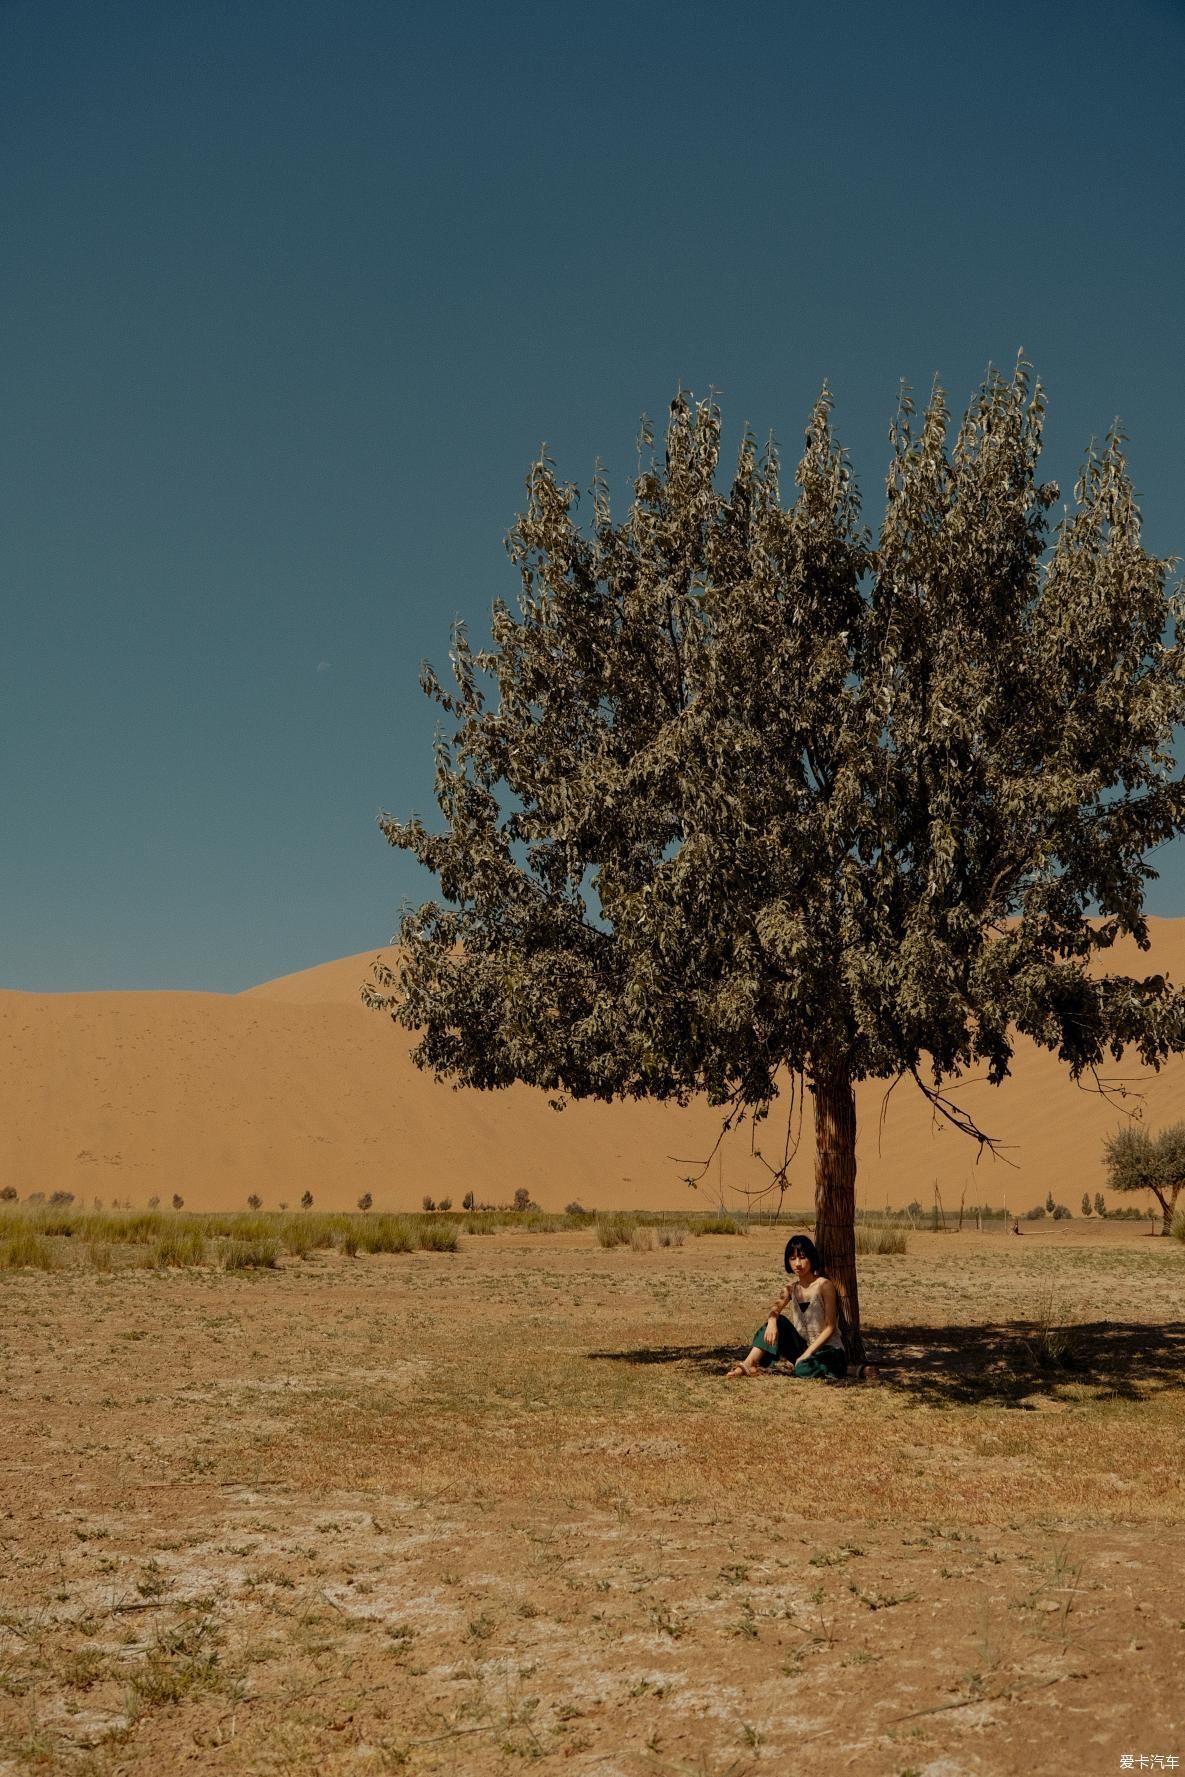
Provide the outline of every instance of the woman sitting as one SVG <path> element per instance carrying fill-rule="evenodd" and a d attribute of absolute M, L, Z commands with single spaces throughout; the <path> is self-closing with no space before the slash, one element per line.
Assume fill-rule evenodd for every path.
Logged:
<path fill-rule="evenodd" d="M 749 1354 L 727 1373 L 730 1379 L 756 1376 L 777 1359 L 790 1361 L 795 1377 L 832 1379 L 846 1376 L 849 1364 L 839 1329 L 838 1295 L 834 1284 L 821 1273 L 819 1255 L 813 1241 L 806 1235 L 793 1235 L 787 1244 L 783 1263 L 792 1280 L 773 1303 L 765 1326 L 756 1331 Z"/>

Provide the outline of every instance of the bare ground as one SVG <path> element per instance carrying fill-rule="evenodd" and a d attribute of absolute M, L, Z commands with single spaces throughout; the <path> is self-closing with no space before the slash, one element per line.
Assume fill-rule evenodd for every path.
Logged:
<path fill-rule="evenodd" d="M 278 1274 L 68 1270 L 3 1278 L 6 1398 L 0 1509 L 0 1772 L 273 1774 L 551 1770 L 734 1777 L 786 1763 L 891 1774 L 1118 1772 L 1122 1756 L 1185 1759 L 1181 1678 L 1184 1650 L 1185 1251 L 1128 1229 L 1080 1225 L 1033 1236 L 914 1237 L 910 1255 L 863 1261 L 865 1316 L 890 1364 L 880 1387 L 720 1380 L 771 1295 L 785 1230 L 643 1252 L 598 1249 L 590 1234 L 468 1238 L 459 1254 L 294 1260 Z"/>

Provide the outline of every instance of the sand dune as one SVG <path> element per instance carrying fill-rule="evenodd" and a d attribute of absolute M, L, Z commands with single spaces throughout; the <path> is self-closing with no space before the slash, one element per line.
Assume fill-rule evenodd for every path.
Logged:
<path fill-rule="evenodd" d="M 345 1207 L 369 1190 L 380 1208 L 418 1208 L 424 1194 L 503 1202 L 521 1185 L 544 1207 L 697 1206 L 762 1185 L 766 1171 L 751 1156 L 748 1126 L 730 1135 L 697 1193 L 682 1178 L 713 1147 L 719 1115 L 706 1106 L 572 1105 L 560 1115 L 525 1087 L 486 1094 L 440 1086 L 411 1066 L 406 1036 L 358 1001 L 374 953 L 367 952 L 231 995 L 165 992 L 70 994 L 0 993 L 0 1180 L 22 1194 L 66 1188 L 84 1201 L 182 1196 L 192 1208 L 240 1207 L 254 1190 L 271 1206 L 311 1190 L 320 1207 Z M 1007 1148 L 1015 1166 L 976 1157 L 975 1144 L 936 1121 L 911 1083 L 896 1087 L 877 1138 L 884 1085 L 859 1088 L 859 1196 L 870 1205 L 930 1202 L 936 1184 L 947 1209 L 978 1200 L 1023 1209 L 1052 1193 L 1077 1213 L 1083 1192 L 1102 1188 L 1101 1140 L 1121 1119 L 1114 1106 L 1070 1084 L 1055 1059 L 1023 1043 L 1011 1079 L 999 1090 L 968 1082 L 956 1095 Z M 1185 1116 L 1185 1057 L 1155 1075 L 1133 1066 L 1113 1069 L 1143 1095 L 1143 1115 L 1153 1127 Z M 1111 967 L 1185 980 L 1185 921 L 1152 921 L 1153 951 L 1116 950 Z M 807 1117 L 790 1200 L 808 1204 L 812 1189 L 812 1136 Z M 776 1106 L 761 1134 L 769 1152 L 781 1146 L 785 1110 Z"/>

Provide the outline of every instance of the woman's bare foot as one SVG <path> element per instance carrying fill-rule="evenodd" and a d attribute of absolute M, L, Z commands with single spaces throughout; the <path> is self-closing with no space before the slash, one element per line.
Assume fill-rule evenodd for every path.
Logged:
<path fill-rule="evenodd" d="M 749 1367 L 745 1362 L 735 1364 L 726 1374 L 726 1379 L 751 1379 L 763 1376 L 765 1372 L 763 1368 L 759 1366 Z"/>

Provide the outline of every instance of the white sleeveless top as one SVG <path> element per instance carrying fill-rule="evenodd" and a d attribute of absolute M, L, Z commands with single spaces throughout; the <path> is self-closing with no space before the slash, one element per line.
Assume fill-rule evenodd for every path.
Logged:
<path fill-rule="evenodd" d="M 788 1306 L 789 1317 L 796 1330 L 809 1344 L 819 1336 L 825 1323 L 821 1293 L 817 1288 L 813 1296 L 800 1297 L 801 1286 L 796 1282 L 793 1287 Z M 832 1348 L 844 1349 L 837 1323 L 835 1332 L 824 1344 L 823 1349 Z"/>

